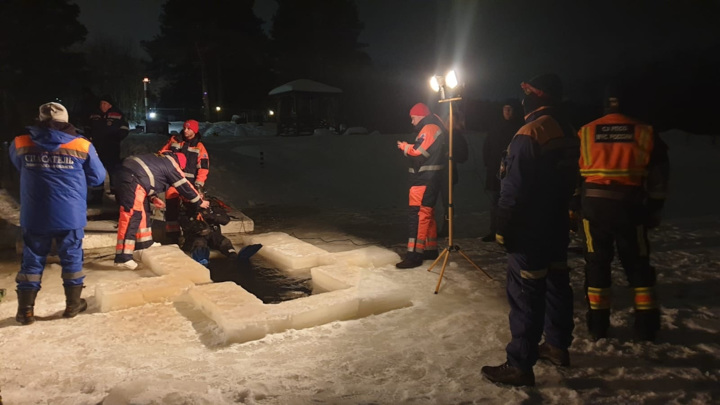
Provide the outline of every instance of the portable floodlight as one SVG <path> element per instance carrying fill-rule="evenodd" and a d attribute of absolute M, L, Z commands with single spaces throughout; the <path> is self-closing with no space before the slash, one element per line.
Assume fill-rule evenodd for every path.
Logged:
<path fill-rule="evenodd" d="M 440 260 L 444 258 L 440 275 L 434 294 L 438 293 L 448 260 L 451 252 L 457 252 L 461 255 L 471 264 L 477 269 L 482 272 L 490 279 L 493 279 L 478 266 L 461 250 L 459 246 L 453 244 L 453 180 L 452 176 L 453 150 L 453 106 L 452 102 L 461 100 L 461 97 L 456 97 L 446 98 L 446 88 L 454 89 L 458 84 L 457 76 L 454 70 L 450 70 L 445 76 L 436 75 L 431 77 L 429 82 L 432 89 L 436 92 L 440 92 L 440 98 L 439 103 L 448 103 L 449 111 L 448 173 L 448 244 L 428 269 L 430 272 Z"/>

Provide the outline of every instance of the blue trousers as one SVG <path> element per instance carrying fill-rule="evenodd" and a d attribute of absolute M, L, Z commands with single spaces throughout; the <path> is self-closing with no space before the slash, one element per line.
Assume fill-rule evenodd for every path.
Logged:
<path fill-rule="evenodd" d="M 23 228 L 22 232 L 24 245 L 21 268 L 16 278 L 17 290 L 39 290 L 47 257 L 51 249 L 52 241 L 55 240 L 62 270 L 63 286 L 83 285 L 85 276 L 82 270 L 84 257 L 82 247 L 84 232 L 82 228 L 78 229 L 46 232 L 36 232 Z"/>
<path fill-rule="evenodd" d="M 568 349 L 573 339 L 572 334 L 574 329 L 573 312 L 573 293 L 571 289 L 567 264 L 567 244 L 558 243 L 551 246 L 531 246 L 508 253 L 507 285 L 506 289 L 510 310 L 509 319 L 512 338 L 506 347 L 507 359 L 510 365 L 526 370 L 532 369 L 538 358 L 537 348 L 543 335 L 548 343 L 558 348 Z"/>

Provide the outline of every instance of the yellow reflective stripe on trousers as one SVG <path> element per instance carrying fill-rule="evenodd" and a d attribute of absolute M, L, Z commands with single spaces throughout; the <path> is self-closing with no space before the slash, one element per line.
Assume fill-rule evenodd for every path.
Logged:
<path fill-rule="evenodd" d="M 590 307 L 593 310 L 610 309 L 610 295 L 611 291 L 610 288 L 602 288 L 588 287 L 587 292 L 587 296 Z"/>
<path fill-rule="evenodd" d="M 588 253 L 594 253 L 592 238 L 590 231 L 590 227 L 589 222 L 588 220 L 583 218 L 582 223 L 583 221 L 583 227 L 586 241 L 587 249 Z"/>
<path fill-rule="evenodd" d="M 657 308 L 657 300 L 656 302 L 654 287 L 639 287 L 634 289 L 634 293 L 635 309 L 640 310 L 646 310 L 653 309 Z"/>

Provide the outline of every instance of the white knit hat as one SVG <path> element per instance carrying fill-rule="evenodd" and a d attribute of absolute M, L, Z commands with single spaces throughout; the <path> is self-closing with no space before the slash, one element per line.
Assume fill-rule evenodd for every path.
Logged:
<path fill-rule="evenodd" d="M 39 115 L 38 119 L 41 121 L 47 121 L 52 120 L 62 122 L 69 122 L 69 118 L 68 113 L 65 107 L 59 103 L 53 102 L 48 103 L 44 104 L 39 107 Z"/>

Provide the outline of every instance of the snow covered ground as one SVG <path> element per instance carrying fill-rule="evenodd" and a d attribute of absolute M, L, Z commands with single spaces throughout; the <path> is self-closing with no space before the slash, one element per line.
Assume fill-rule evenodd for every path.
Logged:
<path fill-rule="evenodd" d="M 480 366 L 504 362 L 504 347 L 509 338 L 504 287 L 505 259 L 497 246 L 478 241 L 486 231 L 488 202 L 482 190 L 481 134 L 468 134 L 472 158 L 460 168 L 460 183 L 456 190 L 456 244 L 494 279 L 489 280 L 458 255 L 452 254 L 439 295 L 433 294 L 439 269 L 397 270 L 388 266 L 375 270 L 406 289 L 413 306 L 362 318 L 273 334 L 242 344 L 222 344 L 214 337 L 218 327 L 185 299 L 104 313 L 99 312 L 92 287 L 85 290 L 91 309 L 71 320 L 60 318 L 64 303 L 58 263 L 49 264 L 36 305 L 38 323 L 20 327 L 15 321 L 14 277 L 20 262 L 11 248 L 0 251 L 0 287 L 9 291 L 0 305 L 0 389 L 5 404 L 307 404 L 453 404 L 560 403 L 703 404 L 720 402 L 720 273 L 720 230 L 717 188 L 712 186 L 720 171 L 719 148 L 707 138 L 667 132 L 663 137 L 670 143 L 673 174 L 666 222 L 650 235 L 663 313 L 663 328 L 655 344 L 631 342 L 631 298 L 620 267 L 615 263 L 613 337 L 592 343 L 584 325 L 582 257 L 573 249 L 570 259 L 576 306 L 576 337 L 571 348 L 572 367 L 563 370 L 540 362 L 536 367 L 537 388 L 509 388 L 496 386 L 480 377 Z M 402 252 L 405 243 L 406 215 L 405 165 L 394 142 L 409 135 L 334 135 L 288 138 L 271 137 L 272 129 L 229 124 L 216 126 L 217 135 L 204 139 L 212 159 L 208 190 L 255 220 L 255 234 L 279 230 L 331 252 L 346 251 L 373 244 Z M 113 248 L 86 251 L 87 284 L 135 280 L 147 270 L 119 271 L 111 266 Z M 156 150 L 166 139 L 160 135 L 137 134 L 125 141 L 126 154 Z"/>

